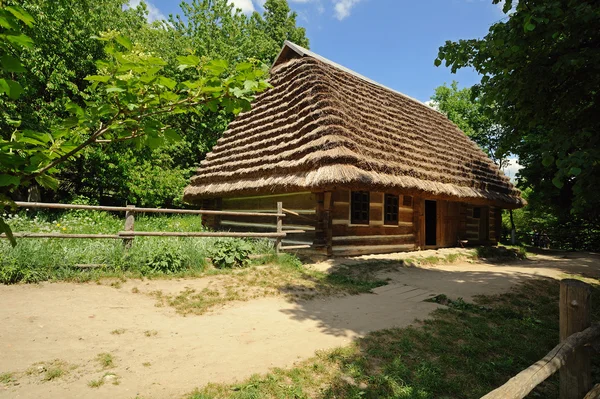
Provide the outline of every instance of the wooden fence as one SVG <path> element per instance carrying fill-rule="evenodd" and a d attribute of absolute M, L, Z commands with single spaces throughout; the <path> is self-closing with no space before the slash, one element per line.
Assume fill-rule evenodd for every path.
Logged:
<path fill-rule="evenodd" d="M 130 205 L 125 207 L 117 206 L 105 206 L 83 205 L 53 203 L 23 202 L 17 201 L 16 205 L 21 208 L 79 210 L 88 210 L 118 212 L 125 212 L 124 230 L 114 234 L 82 234 L 13 232 L 13 237 L 18 238 L 56 238 L 67 239 L 71 238 L 98 239 L 121 239 L 126 247 L 131 247 L 135 236 L 162 237 L 223 237 L 246 238 L 265 238 L 274 239 L 276 251 L 309 248 L 309 245 L 282 246 L 282 239 L 289 234 L 303 234 L 305 230 L 283 230 L 283 219 L 285 215 L 282 202 L 277 202 L 277 209 L 273 212 L 251 212 L 179 209 L 149 208 L 141 208 Z M 276 232 L 216 232 L 212 231 L 194 232 L 172 232 L 134 231 L 135 213 L 189 214 L 194 215 L 214 215 L 247 216 L 270 218 L 276 218 Z M 6 234 L 1 234 L 0 238 L 6 238 Z"/>
<path fill-rule="evenodd" d="M 592 388 L 591 366 L 592 344 L 596 343 L 600 337 L 600 325 L 591 325 L 591 289 L 589 285 L 579 280 L 566 279 L 561 281 L 560 288 L 559 310 L 560 314 L 560 343 L 543 358 L 511 379 L 500 387 L 482 397 L 482 399 L 521 399 L 526 396 L 538 385 L 556 372 L 560 371 L 560 399 L 600 399 L 600 383 Z"/>

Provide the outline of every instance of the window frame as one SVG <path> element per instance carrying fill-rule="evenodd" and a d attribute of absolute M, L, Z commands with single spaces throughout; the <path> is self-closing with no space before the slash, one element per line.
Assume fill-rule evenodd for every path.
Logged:
<path fill-rule="evenodd" d="M 383 221 L 384 225 L 398 225 L 399 221 L 399 216 L 400 196 L 395 194 L 386 193 L 384 194 L 383 211 Z M 390 200 L 393 203 L 389 203 Z M 388 215 L 390 217 L 388 220 Z"/>
<path fill-rule="evenodd" d="M 370 225 L 370 191 L 350 191 L 350 223 L 354 225 Z M 356 216 L 357 212 L 361 214 L 358 218 L 354 216 Z M 356 209 L 354 208 L 360 205 L 361 209 Z"/>

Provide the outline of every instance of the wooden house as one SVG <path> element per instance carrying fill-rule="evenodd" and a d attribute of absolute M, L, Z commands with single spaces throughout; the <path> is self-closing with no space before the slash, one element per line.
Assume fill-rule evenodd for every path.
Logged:
<path fill-rule="evenodd" d="M 306 229 L 306 234 L 289 236 L 286 244 L 311 244 L 313 249 L 328 255 L 351 255 L 456 246 L 460 244 L 496 244 L 499 238 L 502 209 L 522 207 L 525 203 L 519 191 L 479 147 L 441 113 L 418 101 L 388 88 L 287 41 L 271 70 L 271 88 L 256 99 L 251 110 L 238 116 L 203 162 L 184 193 L 184 200 L 207 209 L 273 211 L 278 201 L 294 213 L 285 216 L 284 227 L 288 229 Z M 207 221 L 214 229 L 274 231 L 274 224 L 251 217 L 224 216 Z"/>

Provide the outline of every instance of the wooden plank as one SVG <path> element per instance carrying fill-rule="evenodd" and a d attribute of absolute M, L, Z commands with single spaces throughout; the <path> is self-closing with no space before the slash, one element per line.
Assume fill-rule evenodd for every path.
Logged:
<path fill-rule="evenodd" d="M 332 198 L 335 204 L 337 201 L 341 201 L 347 203 L 349 203 L 350 199 L 350 191 L 348 190 L 334 190 L 332 193 Z"/>
<path fill-rule="evenodd" d="M 337 225 L 333 224 L 333 237 L 346 236 L 359 236 L 382 235 L 391 235 L 412 234 L 413 232 L 412 225 L 404 227 L 388 226 L 380 225 L 382 226 L 353 226 Z"/>
<path fill-rule="evenodd" d="M 18 232 L 12 234 L 16 238 L 59 238 L 74 239 L 78 238 L 93 239 L 122 239 L 123 237 L 119 235 L 103 234 L 80 234 L 46 233 L 38 233 Z M 7 238 L 5 234 L 1 234 L 0 238 Z"/>
<path fill-rule="evenodd" d="M 301 193 L 291 193 L 283 195 L 261 196 L 233 198 L 223 198 L 223 209 L 227 210 L 232 209 L 257 209 L 261 210 L 266 209 L 276 209 L 278 200 L 282 202 L 285 208 L 290 209 L 305 209 L 310 210 L 315 209 L 316 203 L 316 199 L 315 194 L 307 192 Z"/>
<path fill-rule="evenodd" d="M 365 236 L 334 237 L 334 245 L 341 245 L 364 246 L 375 245 L 379 246 L 386 245 L 395 245 L 414 244 L 414 234 L 406 234 L 404 235 L 387 235 Z"/>
<path fill-rule="evenodd" d="M 253 216 L 234 216 L 226 215 L 220 217 L 221 224 L 223 222 L 257 223 L 258 224 L 276 224 L 276 218 L 268 218 Z M 316 215 L 312 216 L 304 215 L 300 215 L 298 216 L 290 214 L 286 214 L 286 215 L 283 219 L 284 226 L 287 225 L 305 225 L 316 226 Z"/>
<path fill-rule="evenodd" d="M 402 252 L 416 249 L 414 244 L 407 244 L 405 245 L 389 245 L 367 246 L 333 246 L 333 254 L 337 256 L 350 256 L 366 254 L 386 253 L 395 252 Z"/>
<path fill-rule="evenodd" d="M 340 204 L 336 202 L 335 201 L 332 212 L 332 216 L 333 220 L 345 220 L 347 224 L 348 223 L 349 223 L 350 212 L 350 208 L 348 204 Z"/>
<path fill-rule="evenodd" d="M 285 237 L 285 232 L 281 233 L 273 232 L 258 233 L 252 232 L 151 232 L 129 231 L 123 231 L 118 233 L 118 237 L 121 238 L 131 236 L 177 237 L 250 237 L 259 237 L 270 238 Z"/>
<path fill-rule="evenodd" d="M 559 316 L 559 326 L 560 341 L 565 342 L 571 335 L 586 330 L 591 324 L 591 286 L 581 281 L 573 279 L 563 279 L 560 283 Z M 585 396 L 592 387 L 591 366 L 591 360 L 590 351 L 581 347 L 574 350 L 560 371 L 560 399 L 579 399 Z"/>
<path fill-rule="evenodd" d="M 306 249 L 311 248 L 311 245 L 292 245 L 290 246 L 281 246 L 280 249 L 285 251 L 286 250 L 302 249 Z"/>
<path fill-rule="evenodd" d="M 221 225 L 227 226 L 250 227 L 254 227 L 265 228 L 269 229 L 276 230 L 277 226 L 276 224 L 254 223 L 250 223 L 234 221 L 225 221 L 225 220 L 221 222 Z M 299 225 L 285 224 L 284 222 L 283 228 L 284 232 L 286 229 L 293 230 L 299 230 L 314 231 L 316 227 L 307 225 Z"/>
<path fill-rule="evenodd" d="M 285 216 L 285 214 L 278 214 L 274 211 L 270 213 L 242 212 L 207 210 L 174 209 L 162 208 L 135 208 L 135 213 L 158 213 L 181 214 L 217 215 L 253 216 L 270 217 Z M 109 206 L 74 205 L 72 204 L 44 203 L 32 202 L 22 202 L 18 201 L 14 203 L 19 207 L 28 208 L 64 209 L 79 210 L 90 210 L 105 211 L 122 212 L 133 211 L 127 207 Z"/>

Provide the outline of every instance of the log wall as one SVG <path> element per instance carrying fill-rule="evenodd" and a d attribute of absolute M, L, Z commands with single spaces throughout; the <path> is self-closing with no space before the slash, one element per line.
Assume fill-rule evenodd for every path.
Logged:
<path fill-rule="evenodd" d="M 316 217 L 316 207 L 317 203 L 316 194 L 308 192 L 295 193 L 233 198 L 224 198 L 220 200 L 221 210 L 228 210 L 262 212 L 274 212 L 277 208 L 277 202 L 282 202 L 284 208 L 292 211 L 298 215 L 287 214 L 283 219 L 283 230 L 307 230 L 302 234 L 291 234 L 282 240 L 283 245 L 312 245 L 315 239 Z M 275 218 L 241 216 L 225 216 L 221 216 L 217 228 L 221 230 L 265 232 L 271 232 L 276 231 L 276 222 Z"/>
<path fill-rule="evenodd" d="M 406 197 L 406 203 L 403 195 L 399 195 L 398 223 L 393 225 L 384 225 L 384 192 L 370 192 L 370 220 L 368 225 L 352 224 L 350 216 L 350 190 L 337 190 L 332 192 L 332 208 L 331 212 L 332 244 L 331 251 L 333 255 L 356 255 L 415 250 L 415 230 L 413 224 L 413 207 L 414 201 L 412 197 Z"/>
<path fill-rule="evenodd" d="M 459 236 L 463 239 L 467 239 L 469 244 L 482 245 L 496 245 L 499 239 L 501 224 L 501 209 L 493 207 L 479 207 L 480 211 L 480 218 L 474 217 L 475 206 L 467 204 L 463 206 L 463 212 L 460 217 L 465 221 L 464 228 L 459 229 Z"/>

